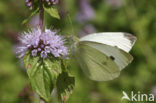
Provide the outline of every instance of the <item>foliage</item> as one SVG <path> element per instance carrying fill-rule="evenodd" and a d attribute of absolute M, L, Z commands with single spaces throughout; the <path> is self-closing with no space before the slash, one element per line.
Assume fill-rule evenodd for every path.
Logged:
<path fill-rule="evenodd" d="M 52 8 L 45 8 L 44 6 L 44 10 L 51 16 L 55 18 L 60 19 L 60 17 L 58 13 L 58 10 L 55 8 L 50 7 Z"/>

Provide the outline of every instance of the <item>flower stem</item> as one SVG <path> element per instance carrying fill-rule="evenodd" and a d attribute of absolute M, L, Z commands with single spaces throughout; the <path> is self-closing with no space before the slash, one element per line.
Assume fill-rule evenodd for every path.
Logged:
<path fill-rule="evenodd" d="M 44 19 L 44 11 L 42 3 L 42 0 L 40 0 L 40 4 L 39 15 L 39 26 L 42 31 L 43 31 L 43 27 Z"/>

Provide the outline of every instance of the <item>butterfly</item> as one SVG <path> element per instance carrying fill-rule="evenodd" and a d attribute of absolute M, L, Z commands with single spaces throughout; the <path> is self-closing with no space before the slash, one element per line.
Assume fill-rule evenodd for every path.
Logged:
<path fill-rule="evenodd" d="M 86 75 L 91 79 L 97 81 L 107 81 L 112 80 L 116 78 L 120 75 L 121 70 L 125 68 L 128 64 L 132 62 L 133 58 L 129 53 L 129 52 L 133 46 L 136 41 L 136 37 L 128 33 L 118 32 L 105 32 L 103 33 L 98 33 L 90 34 L 79 39 L 79 41 L 75 44 L 74 49 L 74 56 L 76 59 L 78 63 Z"/>

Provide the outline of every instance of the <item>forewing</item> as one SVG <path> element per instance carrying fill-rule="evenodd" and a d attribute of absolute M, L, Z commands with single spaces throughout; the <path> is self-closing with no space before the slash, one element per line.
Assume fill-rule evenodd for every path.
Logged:
<path fill-rule="evenodd" d="M 104 33 L 96 33 L 85 36 L 80 39 L 80 41 L 87 41 L 100 43 L 112 46 L 115 46 L 126 52 L 129 52 L 134 44 L 136 40 L 136 37 L 128 33 L 118 32 L 113 32 L 115 33 L 111 32 L 106 32 Z"/>
<path fill-rule="evenodd" d="M 95 50 L 97 49 L 91 47 L 88 45 L 81 43 L 83 44 L 79 43 L 81 44 L 78 44 L 78 47 L 76 51 L 75 56 L 77 60 L 80 65 L 80 66 L 85 73 L 90 79 L 98 81 L 106 81 L 111 80 L 119 76 L 120 74 L 120 68 L 107 56 L 103 53 L 98 50 Z"/>
<path fill-rule="evenodd" d="M 124 51 L 119 49 L 120 48 L 110 46 L 108 45 L 103 44 L 99 43 L 91 42 L 80 42 L 90 46 L 91 47 L 98 50 L 99 51 L 103 53 L 111 59 L 112 59 L 112 61 L 116 63 L 120 69 L 121 70 L 127 66 L 128 64 L 132 62 L 133 58 L 130 54 Z"/>

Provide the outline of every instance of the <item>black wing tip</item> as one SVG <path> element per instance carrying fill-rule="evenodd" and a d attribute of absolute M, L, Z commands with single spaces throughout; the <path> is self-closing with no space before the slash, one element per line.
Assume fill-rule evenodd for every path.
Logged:
<path fill-rule="evenodd" d="M 129 33 L 124 33 L 124 36 L 128 39 L 130 40 L 132 45 L 136 42 L 137 38 L 137 37 Z"/>

